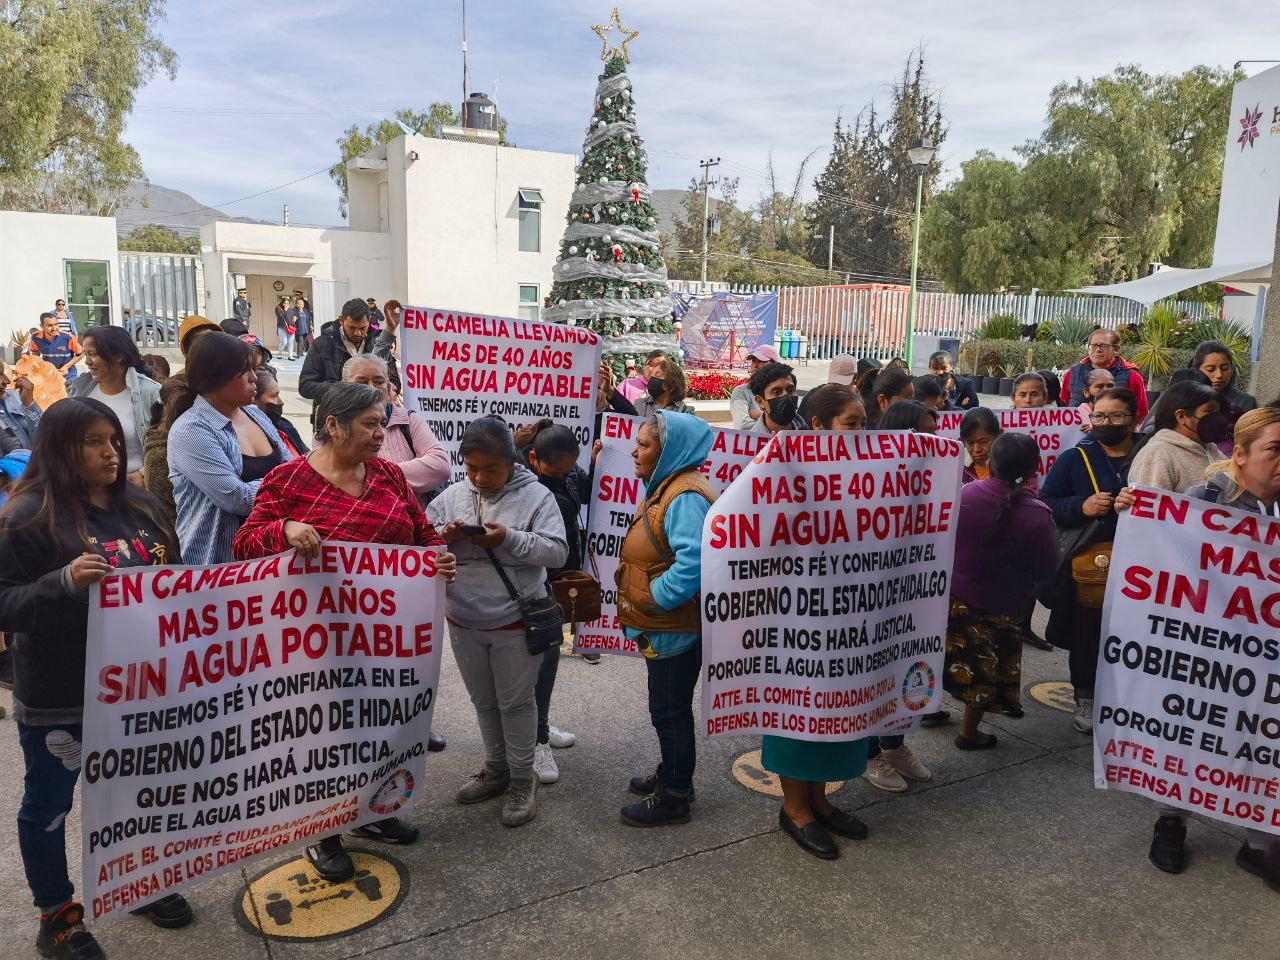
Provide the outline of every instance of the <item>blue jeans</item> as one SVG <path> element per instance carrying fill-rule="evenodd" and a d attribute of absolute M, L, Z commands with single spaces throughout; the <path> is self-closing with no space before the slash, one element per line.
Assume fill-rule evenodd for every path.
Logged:
<path fill-rule="evenodd" d="M 72 900 L 74 888 L 68 874 L 65 840 L 65 818 L 72 808 L 75 785 L 80 774 L 82 725 L 33 726 L 18 724 L 19 739 L 25 762 L 24 792 L 17 819 L 19 846 L 28 883 L 33 895 L 34 905 L 44 913 Z"/>
<path fill-rule="evenodd" d="M 658 737 L 662 761 L 660 779 L 663 788 L 679 792 L 691 789 L 696 760 L 696 734 L 692 700 L 701 668 L 701 643 L 697 642 L 689 650 L 671 657 L 646 660 L 650 717 Z"/>
<path fill-rule="evenodd" d="M 902 746 L 905 739 L 905 735 L 895 735 L 893 736 L 873 736 L 868 738 L 868 760 L 880 755 L 882 749 L 895 749 Z"/>

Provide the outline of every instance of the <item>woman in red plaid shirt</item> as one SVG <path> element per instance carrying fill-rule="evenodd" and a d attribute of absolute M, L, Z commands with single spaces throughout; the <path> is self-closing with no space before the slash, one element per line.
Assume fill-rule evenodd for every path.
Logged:
<path fill-rule="evenodd" d="M 308 457 L 296 459 L 274 469 L 262 482 L 250 515 L 236 535 L 233 548 L 236 559 L 254 559 L 280 553 L 292 547 L 305 557 L 317 557 L 322 540 L 426 546 L 446 543 L 425 516 L 399 467 L 379 457 L 385 437 L 385 398 L 376 388 L 361 384 L 336 384 L 326 391 L 316 408 L 316 448 Z M 307 857 L 320 876 L 329 882 L 342 882 L 354 876 L 354 864 L 336 834 L 307 847 Z M 352 830 L 356 835 L 393 844 L 407 844 L 417 840 L 418 829 L 393 817 Z M 457 571 L 454 555 L 444 551 L 437 559 L 437 568 L 449 582 Z"/>

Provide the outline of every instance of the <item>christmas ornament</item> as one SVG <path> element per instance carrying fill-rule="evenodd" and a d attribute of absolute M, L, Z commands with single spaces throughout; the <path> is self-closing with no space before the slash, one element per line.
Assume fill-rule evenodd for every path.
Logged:
<path fill-rule="evenodd" d="M 608 178 L 604 176 L 601 176 L 598 181 L 600 185 L 608 185 Z"/>
<path fill-rule="evenodd" d="M 608 214 L 612 216 L 617 214 L 617 208 L 613 206 L 609 206 L 607 209 Z"/>
<path fill-rule="evenodd" d="M 611 235 L 606 233 L 602 238 L 604 243 L 608 244 L 612 242 L 612 238 Z"/>
<path fill-rule="evenodd" d="M 644 326 L 647 328 L 651 328 L 653 325 L 653 320 L 649 318 L 644 318 Z"/>
<path fill-rule="evenodd" d="M 652 216 L 647 218 L 647 224 L 651 226 L 656 225 L 656 219 Z"/>
<path fill-rule="evenodd" d="M 641 190 L 639 184 L 634 181 L 629 184 L 629 190 L 631 194 L 633 204 L 638 204 L 641 202 L 640 197 Z"/>
<path fill-rule="evenodd" d="M 630 159 L 635 159 L 636 155 L 636 151 L 633 149 L 629 149 L 627 152 L 627 157 Z"/>
<path fill-rule="evenodd" d="M 629 219 L 629 215 L 625 210 L 619 214 L 621 220 L 626 221 Z"/>
<path fill-rule="evenodd" d="M 621 163 L 616 164 L 616 169 L 618 173 L 623 173 L 625 170 L 625 166 Z"/>
<path fill-rule="evenodd" d="M 560 308 L 566 306 L 566 300 L 564 299 L 560 299 L 557 304 Z"/>
<path fill-rule="evenodd" d="M 613 244 L 612 251 L 616 263 L 622 263 L 623 247 L 619 244 Z"/>
<path fill-rule="evenodd" d="M 578 253 L 578 249 L 576 245 L 571 245 L 568 249 L 569 255 L 575 255 Z"/>
<path fill-rule="evenodd" d="M 627 29 L 621 24 L 619 12 L 615 6 L 608 24 L 593 25 L 592 29 L 602 40 L 602 50 L 601 59 L 606 62 L 614 56 L 620 56 L 626 64 L 630 62 L 629 53 L 627 45 L 639 35 L 639 31 Z M 619 45 L 612 45 L 609 36 L 615 29 L 623 34 L 623 39 Z"/>
<path fill-rule="evenodd" d="M 590 213 L 587 211 L 583 211 L 582 216 L 583 221 L 590 221 Z"/>
<path fill-rule="evenodd" d="M 606 97 L 603 101 L 603 105 L 607 107 L 612 104 L 612 97 Z"/>
<path fill-rule="evenodd" d="M 624 88 L 620 94 L 621 98 L 628 101 L 631 97 L 631 93 L 629 89 Z"/>

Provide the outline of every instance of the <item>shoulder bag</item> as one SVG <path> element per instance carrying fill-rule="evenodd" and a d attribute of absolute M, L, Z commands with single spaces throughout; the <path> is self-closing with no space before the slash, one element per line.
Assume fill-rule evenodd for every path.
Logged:
<path fill-rule="evenodd" d="M 530 655 L 539 656 L 563 643 L 563 623 L 560 605 L 549 592 L 526 599 L 520 597 L 501 563 L 490 549 L 485 549 L 508 593 L 519 609 L 523 620 L 527 648 Z"/>
<path fill-rule="evenodd" d="M 565 622 L 572 625 L 594 621 L 601 616 L 602 596 L 598 567 L 594 554 L 590 548 L 585 529 L 579 527 L 581 539 L 591 568 L 591 573 L 583 570 L 564 570 L 549 584 L 559 605 Z"/>
<path fill-rule="evenodd" d="M 1071 556 L 1071 569 L 1075 587 L 1076 602 L 1083 607 L 1099 610 L 1103 605 L 1113 546 L 1113 542 L 1100 542 L 1085 545 L 1077 549 Z M 1091 463 L 1087 455 L 1081 450 L 1081 455 L 1095 493 L 1101 492 Z"/>

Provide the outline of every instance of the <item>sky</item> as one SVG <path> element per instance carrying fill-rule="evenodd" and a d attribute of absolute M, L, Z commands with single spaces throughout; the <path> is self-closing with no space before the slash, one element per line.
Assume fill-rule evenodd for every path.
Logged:
<path fill-rule="evenodd" d="M 684 188 L 698 172 L 698 159 L 719 156 L 723 176 L 738 177 L 740 206 L 762 196 L 770 157 L 781 183 L 790 183 L 809 154 L 808 185 L 824 165 L 837 113 L 850 118 L 873 99 L 883 105 L 912 48 L 922 48 L 950 130 L 941 154 L 949 180 L 979 148 L 1005 155 L 1041 131 L 1049 91 L 1059 82 L 1104 75 L 1120 64 L 1135 63 L 1152 72 L 1179 72 L 1201 63 L 1230 67 L 1236 60 L 1280 59 L 1280 21 L 1255 0 L 1083 0 L 1057 5 L 1034 0 L 913 0 L 645 0 L 621 9 L 622 23 L 641 34 L 630 45 L 638 124 L 649 154 L 649 183 L 656 188 Z M 461 0 L 169 0 L 160 35 L 179 54 L 177 77 L 158 76 L 140 91 L 125 137 L 140 153 L 148 178 L 233 214 L 278 222 L 287 203 L 292 225 L 341 225 L 336 189 L 326 172 L 344 128 L 389 117 L 396 108 L 461 100 Z M 590 28 L 609 19 L 609 0 L 472 0 L 467 5 L 470 90 L 492 94 L 517 146 L 578 154 L 600 68 L 601 42 Z M 1271 65 L 1245 64 L 1251 75 Z"/>

